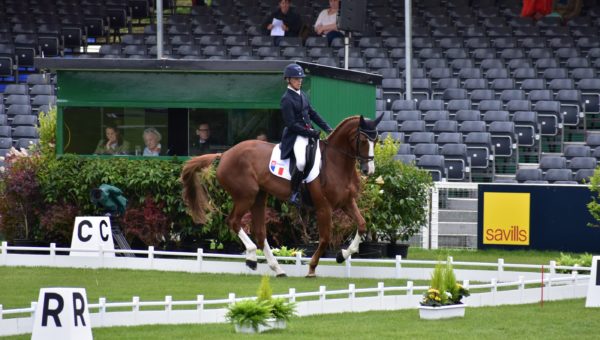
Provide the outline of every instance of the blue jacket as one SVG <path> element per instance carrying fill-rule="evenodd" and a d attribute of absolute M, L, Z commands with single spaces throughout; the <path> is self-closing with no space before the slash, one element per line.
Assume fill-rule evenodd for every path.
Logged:
<path fill-rule="evenodd" d="M 331 128 L 311 106 L 305 93 L 301 91 L 301 96 L 288 88 L 281 98 L 280 104 L 285 126 L 282 137 L 280 146 L 282 159 L 290 158 L 293 153 L 293 147 L 297 136 L 310 137 L 310 131 L 312 127 L 311 121 L 315 122 L 317 125 L 327 132 L 332 132 Z"/>

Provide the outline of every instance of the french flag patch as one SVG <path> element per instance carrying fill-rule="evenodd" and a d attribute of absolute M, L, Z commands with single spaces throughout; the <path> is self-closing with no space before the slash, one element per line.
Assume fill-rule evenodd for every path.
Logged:
<path fill-rule="evenodd" d="M 277 171 L 278 175 L 282 176 L 284 172 L 284 168 L 280 166 L 279 166 Z"/>
<path fill-rule="evenodd" d="M 276 161 L 274 159 L 272 162 L 271 160 L 270 168 L 272 172 L 275 172 L 276 165 Z"/>

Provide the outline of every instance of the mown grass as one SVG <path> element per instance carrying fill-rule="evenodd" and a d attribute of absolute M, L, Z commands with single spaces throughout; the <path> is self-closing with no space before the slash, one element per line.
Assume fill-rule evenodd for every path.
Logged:
<path fill-rule="evenodd" d="M 542 307 L 538 304 L 511 306 L 467 308 L 465 318 L 433 321 L 420 320 L 416 309 L 393 311 L 320 315 L 292 319 L 286 330 L 256 335 L 243 335 L 234 333 L 233 326 L 229 324 L 197 325 L 176 325 L 101 328 L 93 329 L 94 339 L 146 340 L 157 339 L 234 339 L 251 338 L 278 339 L 282 338 L 299 340 L 306 339 L 478 339 L 598 339 L 596 326 L 599 313 L 597 309 L 585 308 L 583 299 L 547 302 Z M 24 335 L 4 338 L 14 340 L 29 339 L 31 335 Z"/>
<path fill-rule="evenodd" d="M 260 277 L 251 275 L 200 274 L 173 272 L 94 269 L 52 268 L 10 267 L 0 267 L 0 303 L 6 309 L 27 307 L 33 301 L 37 300 L 39 289 L 43 287 L 85 287 L 89 303 L 96 303 L 100 297 L 105 297 L 108 302 L 121 302 L 128 301 L 134 296 L 139 296 L 142 301 L 162 301 L 166 295 L 171 295 L 174 300 L 194 300 L 200 293 L 207 299 L 225 299 L 229 293 L 234 293 L 238 296 L 255 296 Z M 459 250 L 429 250 L 410 248 L 409 259 L 426 259 L 433 260 L 444 259 L 449 255 L 453 256 L 455 261 L 478 262 L 496 262 L 499 257 L 504 258 L 506 263 L 546 264 L 551 260 L 556 259 L 560 256 L 560 252 L 520 251 L 509 251 L 491 250 L 481 251 Z M 402 286 L 406 284 L 406 280 L 355 279 L 318 277 L 314 279 L 290 278 L 272 280 L 273 292 L 277 294 L 287 293 L 289 288 L 296 288 L 296 292 L 315 291 L 323 285 L 329 289 L 346 289 L 349 283 L 354 283 L 357 288 L 376 287 L 378 281 L 383 281 L 386 286 Z M 426 285 L 424 281 L 414 281 L 415 285 Z"/>

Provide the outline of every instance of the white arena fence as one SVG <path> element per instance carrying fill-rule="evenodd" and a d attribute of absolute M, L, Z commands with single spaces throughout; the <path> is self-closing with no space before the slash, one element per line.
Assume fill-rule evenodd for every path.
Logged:
<path fill-rule="evenodd" d="M 451 260 L 455 268 L 456 275 L 473 293 L 464 302 L 471 307 L 534 303 L 542 300 L 556 300 L 586 297 L 589 275 L 580 275 L 579 271 L 589 272 L 591 268 L 558 266 L 552 260 L 548 266 L 521 264 L 507 264 L 501 259 L 496 263 L 461 262 Z M 0 266 L 30 266 L 84 268 L 111 268 L 147 270 L 179 271 L 205 273 L 261 274 L 271 272 L 265 264 L 259 264 L 258 271 L 250 271 L 245 265 L 243 255 L 229 255 L 205 253 L 200 249 L 195 253 L 156 251 L 151 247 L 147 251 L 119 250 L 110 251 L 116 253 L 142 255 L 146 257 L 108 257 L 103 249 L 97 249 L 97 256 L 74 256 L 56 255 L 57 251 L 92 251 L 79 249 L 48 247 L 10 247 L 4 241 L 0 249 Z M 226 305 L 246 298 L 236 298 L 235 294 L 230 294 L 226 299 L 206 300 L 200 294 L 195 301 L 173 301 L 169 295 L 162 301 L 140 301 L 137 296 L 128 302 L 107 302 L 105 298 L 100 298 L 98 303 L 89 303 L 90 316 L 92 327 L 132 326 L 154 324 L 192 324 L 225 322 Z M 424 292 L 429 286 L 414 286 L 410 280 L 405 287 L 385 287 L 383 283 L 374 288 L 356 288 L 352 284 L 345 290 L 327 290 L 324 285 L 316 292 L 297 292 L 292 287 L 286 295 L 276 295 L 297 302 L 299 316 L 332 313 L 411 309 L 417 308 Z M 404 260 L 398 256 L 395 260 L 350 259 L 345 265 L 319 265 L 317 275 L 324 276 L 358 278 L 393 278 L 415 280 L 428 280 L 436 261 Z M 0 305 L 0 336 L 31 333 L 36 305 L 34 301 L 30 307 L 6 310 Z M 305 276 L 308 258 L 298 257 L 278 257 L 279 261 L 287 260 L 295 263 L 282 265 L 290 276 Z M 8 251 L 35 251 L 50 252 L 50 255 L 15 254 Z M 556 273 L 557 269 L 572 270 L 569 274 Z M 321 259 L 325 263 L 333 263 L 335 259 Z M 366 266 L 375 263 L 388 266 Z M 474 280 L 479 284 L 469 284 Z"/>

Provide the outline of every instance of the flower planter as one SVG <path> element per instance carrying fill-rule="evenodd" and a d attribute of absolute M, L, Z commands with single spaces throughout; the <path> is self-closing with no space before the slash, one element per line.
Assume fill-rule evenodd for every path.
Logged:
<path fill-rule="evenodd" d="M 252 326 L 245 324 L 244 325 L 236 324 L 234 325 L 236 333 L 244 333 L 249 334 L 260 333 L 271 330 L 276 329 L 284 329 L 288 326 L 285 320 L 268 319 L 266 322 L 266 325 L 259 325 L 256 331 Z"/>
<path fill-rule="evenodd" d="M 409 245 L 407 244 L 399 244 L 391 243 L 387 245 L 387 249 L 386 256 L 390 258 L 395 258 L 397 254 L 398 255 L 402 256 L 403 260 L 407 258 Z"/>
<path fill-rule="evenodd" d="M 432 320 L 444 319 L 451 318 L 460 317 L 464 317 L 466 304 L 453 304 L 455 305 L 437 306 L 419 306 L 419 314 L 421 319 Z"/>

